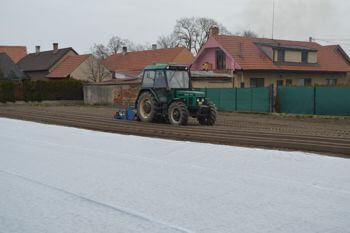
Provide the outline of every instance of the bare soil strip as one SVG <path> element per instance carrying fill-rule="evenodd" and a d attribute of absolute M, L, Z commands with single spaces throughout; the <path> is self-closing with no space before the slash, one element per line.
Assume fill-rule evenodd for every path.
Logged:
<path fill-rule="evenodd" d="M 293 150 L 322 153 L 329 155 L 350 158 L 350 120 L 324 119 L 301 119 L 288 117 L 288 118 L 255 114 L 220 114 L 217 126 L 211 127 L 200 126 L 193 119 L 188 126 L 182 127 L 176 127 L 165 124 L 147 124 L 139 122 L 121 121 L 113 120 L 114 108 L 103 108 L 76 106 L 59 106 L 55 107 L 31 106 L 2 106 L 0 109 L 0 117 L 4 117 L 45 123 L 69 126 L 100 131 L 125 134 L 180 140 L 184 140 L 209 143 L 242 146 L 276 149 Z"/>

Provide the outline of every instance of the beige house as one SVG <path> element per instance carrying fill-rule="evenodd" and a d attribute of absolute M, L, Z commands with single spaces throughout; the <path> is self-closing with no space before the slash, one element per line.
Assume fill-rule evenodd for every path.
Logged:
<path fill-rule="evenodd" d="M 309 42 L 282 40 L 276 40 L 261 38 L 253 38 L 234 36 L 228 36 L 220 35 L 216 28 L 207 42 L 198 54 L 193 63 L 192 70 L 225 73 L 231 75 L 232 79 L 231 87 L 247 87 L 288 86 L 335 85 L 350 85 L 350 58 L 339 45 L 323 46 L 314 42 Z M 211 78 L 212 81 L 217 79 Z"/>
<path fill-rule="evenodd" d="M 58 79 L 62 79 L 71 78 L 83 81 L 90 82 L 100 82 L 112 79 L 112 73 L 106 69 L 104 65 L 99 62 L 93 55 L 89 54 L 87 55 L 78 55 L 68 56 L 63 59 L 46 77 L 51 80 Z"/>

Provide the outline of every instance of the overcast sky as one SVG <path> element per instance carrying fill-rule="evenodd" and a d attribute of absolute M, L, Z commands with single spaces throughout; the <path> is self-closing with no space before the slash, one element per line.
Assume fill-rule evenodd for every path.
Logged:
<path fill-rule="evenodd" d="M 155 0 L 151 1 L 141 0 L 62 0 L 58 1 L 48 0 L 6 0 L 1 3 L 0 26 L 0 45 L 26 45 L 31 53 L 36 45 L 41 45 L 42 50 L 52 49 L 52 42 L 58 42 L 60 47 L 72 47 L 80 53 L 87 53 L 94 43 L 107 43 L 111 36 L 116 35 L 138 43 L 155 43 L 159 35 L 169 34 L 172 30 L 177 19 L 184 17 L 199 16 L 212 18 L 221 23 L 233 32 L 249 29 L 265 37 L 271 37 L 272 19 L 272 0 L 175 0 Z M 275 38 L 298 40 L 308 40 L 309 36 L 328 41 L 332 44 L 340 43 L 350 55 L 350 0 L 275 0 L 276 4 L 275 11 Z"/>

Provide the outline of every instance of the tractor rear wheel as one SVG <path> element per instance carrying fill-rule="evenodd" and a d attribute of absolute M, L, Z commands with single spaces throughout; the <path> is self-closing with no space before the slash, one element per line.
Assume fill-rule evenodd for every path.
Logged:
<path fill-rule="evenodd" d="M 206 102 L 209 109 L 208 108 L 207 115 L 198 117 L 198 121 L 201 125 L 205 125 L 212 126 L 215 124 L 216 120 L 216 116 L 217 114 L 215 104 L 211 102 Z"/>
<path fill-rule="evenodd" d="M 156 102 L 153 96 L 150 92 L 143 92 L 139 98 L 137 105 L 137 117 L 143 122 L 153 122 L 156 118 L 157 113 L 157 109 Z"/>
<path fill-rule="evenodd" d="M 168 114 L 169 122 L 174 125 L 186 125 L 188 120 L 189 113 L 185 104 L 181 102 L 173 102 L 168 109 Z"/>

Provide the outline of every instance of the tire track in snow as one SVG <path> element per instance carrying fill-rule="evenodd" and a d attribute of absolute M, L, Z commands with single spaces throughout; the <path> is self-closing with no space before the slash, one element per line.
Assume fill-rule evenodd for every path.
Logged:
<path fill-rule="evenodd" d="M 0 173 L 16 177 L 36 185 L 42 186 L 49 189 L 66 194 L 90 203 L 105 208 L 118 212 L 122 214 L 127 215 L 133 218 L 139 219 L 139 220 L 155 224 L 161 225 L 172 230 L 183 233 L 195 233 L 191 231 L 174 225 L 151 218 L 140 213 L 139 213 L 129 210 L 117 207 L 101 202 L 82 196 L 65 190 L 57 187 L 46 184 L 43 183 L 23 176 L 18 174 L 16 174 L 2 170 L 0 170 Z"/>

